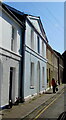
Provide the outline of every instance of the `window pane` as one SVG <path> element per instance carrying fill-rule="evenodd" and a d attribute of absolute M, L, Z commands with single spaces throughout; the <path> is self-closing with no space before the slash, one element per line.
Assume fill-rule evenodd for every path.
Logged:
<path fill-rule="evenodd" d="M 40 53 L 40 41 L 38 35 L 37 37 L 37 41 L 38 53 Z"/>
<path fill-rule="evenodd" d="M 31 30 L 31 48 L 34 49 L 34 32 L 35 31 Z"/>
<path fill-rule="evenodd" d="M 44 67 L 42 67 L 42 87 L 44 87 Z"/>
<path fill-rule="evenodd" d="M 30 82 L 30 86 L 33 86 L 34 84 L 34 63 L 31 63 L 31 73 Z"/>
<path fill-rule="evenodd" d="M 11 45 L 11 49 L 13 52 L 14 46 L 14 27 L 12 25 L 12 34 Z"/>
<path fill-rule="evenodd" d="M 44 58 L 44 42 L 42 40 L 42 55 Z"/>

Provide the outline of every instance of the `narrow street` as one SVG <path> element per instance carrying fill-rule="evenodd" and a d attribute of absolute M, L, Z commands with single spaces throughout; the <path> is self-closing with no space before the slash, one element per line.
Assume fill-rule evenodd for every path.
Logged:
<path fill-rule="evenodd" d="M 66 89 L 64 88 L 65 89 L 55 95 L 54 97 L 49 100 L 43 105 L 31 114 L 28 116 L 26 117 L 29 119 L 36 120 L 40 120 L 38 119 L 43 118 L 43 120 L 45 119 L 48 120 L 50 119 L 51 120 L 55 118 L 56 120 L 58 118 L 61 113 L 65 111 L 65 107 L 64 109 L 65 104 L 65 100 L 66 94 L 65 96 Z"/>
<path fill-rule="evenodd" d="M 44 109 L 35 117 L 39 119 L 40 118 L 51 118 L 49 119 L 54 118 L 58 118 L 61 113 L 64 112 L 64 92 L 54 100 Z"/>

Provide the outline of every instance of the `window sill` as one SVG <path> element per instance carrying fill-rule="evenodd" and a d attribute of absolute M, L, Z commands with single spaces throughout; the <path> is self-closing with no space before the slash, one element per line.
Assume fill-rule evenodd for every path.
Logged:
<path fill-rule="evenodd" d="M 30 89 L 34 89 L 34 86 L 30 86 Z"/>

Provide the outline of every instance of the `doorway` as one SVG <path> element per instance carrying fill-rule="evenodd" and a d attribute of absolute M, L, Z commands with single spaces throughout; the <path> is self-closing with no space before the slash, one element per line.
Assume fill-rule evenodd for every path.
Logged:
<path fill-rule="evenodd" d="M 13 67 L 10 67 L 10 73 L 9 86 L 9 102 L 11 100 L 12 102 L 12 87 L 13 75 Z"/>

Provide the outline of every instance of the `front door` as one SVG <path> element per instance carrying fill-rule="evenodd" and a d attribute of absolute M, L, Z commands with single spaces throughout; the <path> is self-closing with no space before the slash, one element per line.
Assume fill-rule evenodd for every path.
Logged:
<path fill-rule="evenodd" d="M 10 67 L 10 74 L 9 87 L 9 101 L 12 100 L 12 86 L 13 74 L 13 69 L 14 68 Z"/>

